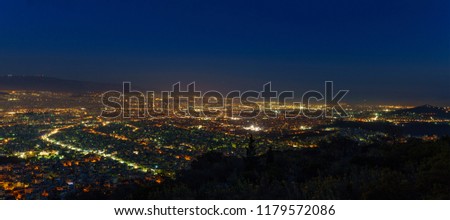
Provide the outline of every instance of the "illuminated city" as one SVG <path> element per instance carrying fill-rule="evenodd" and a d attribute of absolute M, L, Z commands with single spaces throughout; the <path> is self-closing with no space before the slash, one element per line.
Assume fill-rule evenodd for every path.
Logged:
<path fill-rule="evenodd" d="M 139 119 L 108 118 L 100 117 L 99 112 L 102 108 L 99 92 L 75 97 L 70 93 L 59 93 L 35 91 L 2 91 L 0 138 L 0 156 L 10 162 L 3 162 L 0 167 L 1 187 L 0 196 L 5 199 L 62 199 L 92 191 L 99 191 L 106 194 L 113 192 L 117 187 L 133 183 L 143 185 L 152 183 L 163 184 L 166 179 L 175 179 L 178 172 L 189 167 L 193 160 L 208 152 L 220 152 L 229 157 L 246 157 L 249 133 L 255 138 L 256 155 L 265 155 L 268 150 L 281 151 L 299 150 L 318 147 L 322 142 L 330 141 L 337 137 L 352 140 L 361 147 L 382 142 L 406 142 L 418 139 L 432 143 L 450 132 L 449 108 L 439 108 L 431 106 L 423 106 L 416 108 L 409 106 L 377 105 L 345 105 L 345 109 L 351 116 L 346 118 L 278 118 L 259 117 L 248 119 L 236 117 L 190 117 L 180 118 L 176 116 Z M 282 111 L 291 110 L 296 107 L 289 105 L 277 107 L 273 110 Z"/>

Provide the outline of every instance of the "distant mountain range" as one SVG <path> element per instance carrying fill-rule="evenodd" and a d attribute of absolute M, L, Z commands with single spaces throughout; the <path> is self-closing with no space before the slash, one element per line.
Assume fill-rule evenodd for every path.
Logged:
<path fill-rule="evenodd" d="M 111 90 L 122 90 L 122 86 L 119 84 L 112 84 L 91 82 L 61 79 L 57 78 L 41 76 L 0 76 L 0 90 L 21 90 L 40 91 L 63 92 L 79 93 L 94 92 L 99 92 Z"/>
<path fill-rule="evenodd" d="M 439 107 L 428 105 L 424 105 L 420 106 L 408 109 L 404 109 L 398 110 L 391 112 L 392 115 L 410 115 L 415 114 L 417 115 L 428 116 L 436 118 L 446 118 L 446 119 L 450 118 L 450 113 L 446 111 L 446 109 Z"/>

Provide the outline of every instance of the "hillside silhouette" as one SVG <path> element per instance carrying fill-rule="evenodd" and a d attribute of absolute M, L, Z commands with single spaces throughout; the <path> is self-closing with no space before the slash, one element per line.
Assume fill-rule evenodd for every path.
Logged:
<path fill-rule="evenodd" d="M 209 152 L 193 161 L 191 168 L 179 172 L 175 179 L 163 177 L 163 183 L 129 184 L 124 184 L 111 193 L 98 192 L 80 193 L 68 198 L 85 199 L 450 199 L 450 138 L 445 137 L 433 142 L 427 142 L 417 139 L 412 139 L 407 143 L 377 143 L 366 146 L 360 146 L 355 142 L 342 138 L 337 138 L 329 142 L 322 142 L 318 148 L 309 148 L 293 151 L 269 151 L 261 156 L 242 157 L 226 156 L 218 152 Z"/>
<path fill-rule="evenodd" d="M 42 76 L 0 76 L 0 90 L 18 90 L 39 91 L 62 92 L 75 93 L 98 92 L 106 91 L 114 89 L 121 91 L 123 87 L 119 84 L 110 84 L 93 82 L 89 82 L 73 80 L 69 80 L 50 77 Z"/>

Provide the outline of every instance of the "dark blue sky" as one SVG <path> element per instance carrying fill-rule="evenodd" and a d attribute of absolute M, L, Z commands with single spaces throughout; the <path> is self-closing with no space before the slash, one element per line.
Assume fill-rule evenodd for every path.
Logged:
<path fill-rule="evenodd" d="M 0 2 L 0 75 L 13 74 L 43 74 L 56 77 L 81 80 L 111 82 L 131 81 L 140 87 L 156 89 L 169 89 L 171 84 L 180 81 L 187 83 L 195 80 L 201 89 L 231 90 L 236 89 L 260 89 L 265 82 L 271 81 L 276 90 L 294 90 L 298 92 L 311 89 L 321 89 L 325 80 L 334 80 L 336 89 L 349 89 L 348 101 L 360 102 L 364 100 L 371 102 L 450 105 L 450 1 L 424 0 L 363 0 L 255 1 L 234 0 L 220 1 L 209 0 L 201 1 L 136 1 L 81 1 L 12 0 Z"/>

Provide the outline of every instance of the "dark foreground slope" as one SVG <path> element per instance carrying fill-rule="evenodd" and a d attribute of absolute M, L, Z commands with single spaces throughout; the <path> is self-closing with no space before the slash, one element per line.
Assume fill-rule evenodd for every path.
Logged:
<path fill-rule="evenodd" d="M 226 157 L 219 153 L 211 152 L 204 155 L 192 163 L 191 169 L 181 171 L 175 180 L 167 179 L 161 184 L 154 183 L 150 184 L 123 185 L 113 192 L 107 194 L 100 192 L 72 195 L 71 199 L 450 199 L 450 139 L 446 137 L 434 142 L 424 142 L 420 140 L 412 140 L 407 143 L 387 144 L 381 143 L 368 146 L 359 146 L 355 143 L 344 139 L 337 139 L 329 143 L 322 143 L 320 147 L 296 151 L 268 152 L 264 155 L 244 158 Z"/>

